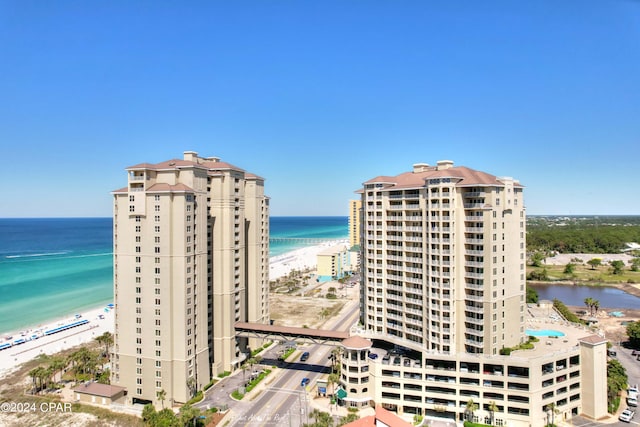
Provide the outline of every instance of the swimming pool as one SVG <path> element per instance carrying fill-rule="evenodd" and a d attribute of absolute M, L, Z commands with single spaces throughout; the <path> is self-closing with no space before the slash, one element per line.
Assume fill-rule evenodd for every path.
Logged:
<path fill-rule="evenodd" d="M 529 336 L 544 337 L 561 337 L 565 335 L 564 333 L 559 331 L 548 329 L 544 329 L 536 330 L 528 329 L 524 332 Z"/>

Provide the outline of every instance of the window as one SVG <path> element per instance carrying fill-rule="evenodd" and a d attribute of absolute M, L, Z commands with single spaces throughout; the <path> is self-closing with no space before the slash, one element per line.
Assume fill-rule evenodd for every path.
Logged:
<path fill-rule="evenodd" d="M 161 341 L 159 340 L 155 340 L 155 345 L 157 346 L 161 346 Z"/>
<path fill-rule="evenodd" d="M 156 353 L 156 357 L 161 357 L 161 352 L 160 350 L 156 350 L 155 355 Z"/>
<path fill-rule="evenodd" d="M 157 266 L 154 270 L 155 274 L 160 274 L 160 268 L 158 267 Z"/>
<path fill-rule="evenodd" d="M 135 302 L 138 304 L 142 303 L 141 302 L 141 297 L 136 297 Z"/>
<path fill-rule="evenodd" d="M 143 394 L 142 392 L 142 388 L 138 388 L 137 387 L 136 392 L 138 395 L 142 395 Z"/>
<path fill-rule="evenodd" d="M 137 236 L 136 235 L 135 240 L 137 243 L 141 242 L 141 236 Z"/>
<path fill-rule="evenodd" d="M 136 233 L 137 232 L 140 232 L 141 230 L 141 228 L 138 224 L 135 228 Z"/>
<path fill-rule="evenodd" d="M 156 216 L 158 215 L 154 216 L 154 221 L 156 222 L 160 222 L 160 216 Z"/>
<path fill-rule="evenodd" d="M 160 243 L 160 238 L 159 236 L 155 236 L 155 243 Z"/>
<path fill-rule="evenodd" d="M 136 286 L 135 291 L 137 294 L 141 293 L 141 287 L 137 287 Z"/>
<path fill-rule="evenodd" d="M 136 255 L 135 261 L 136 263 L 140 263 L 141 261 L 141 257 L 137 256 Z"/>
<path fill-rule="evenodd" d="M 156 319 L 155 324 L 157 325 L 155 326 L 160 326 L 160 319 Z"/>
<path fill-rule="evenodd" d="M 155 205 L 155 212 L 160 212 L 160 207 L 159 205 Z"/>
<path fill-rule="evenodd" d="M 157 233 L 161 232 L 160 231 L 160 226 L 155 225 L 157 226 L 154 227 L 154 231 Z"/>
<path fill-rule="evenodd" d="M 155 289 L 155 294 L 158 295 L 160 295 L 160 289 L 158 288 Z"/>
<path fill-rule="evenodd" d="M 159 254 L 160 252 L 160 247 L 157 247 L 156 245 L 155 249 L 155 253 Z"/>
<path fill-rule="evenodd" d="M 155 257 L 155 263 L 158 264 L 160 263 L 160 257 Z"/>
<path fill-rule="evenodd" d="M 136 381 L 138 385 L 142 385 L 142 378 L 137 378 Z"/>
<path fill-rule="evenodd" d="M 137 266 L 135 268 L 135 273 L 141 273 L 141 267 Z"/>
<path fill-rule="evenodd" d="M 155 305 L 160 305 L 161 303 L 159 298 L 156 298 L 155 301 Z"/>
<path fill-rule="evenodd" d="M 155 364 L 156 367 L 161 367 L 161 361 L 156 361 Z"/>
<path fill-rule="evenodd" d="M 160 195 L 154 195 L 154 199 L 155 201 L 159 201 L 160 199 Z"/>
<path fill-rule="evenodd" d="M 142 252 L 141 251 L 141 247 L 140 246 L 136 246 L 135 248 L 135 252 L 138 253 Z"/>

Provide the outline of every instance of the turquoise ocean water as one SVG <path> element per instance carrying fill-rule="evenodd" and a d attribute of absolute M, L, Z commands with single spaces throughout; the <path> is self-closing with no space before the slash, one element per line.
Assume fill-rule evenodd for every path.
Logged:
<path fill-rule="evenodd" d="M 112 239 L 112 218 L 70 218 L 30 219 L 0 219 L 0 333 L 18 330 L 27 326 L 34 326 L 46 321 L 62 317 L 112 302 L 113 296 Z M 275 256 L 311 244 L 308 239 L 343 239 L 348 237 L 348 217 L 270 217 L 270 237 L 274 239 L 270 247 L 270 255 Z"/>

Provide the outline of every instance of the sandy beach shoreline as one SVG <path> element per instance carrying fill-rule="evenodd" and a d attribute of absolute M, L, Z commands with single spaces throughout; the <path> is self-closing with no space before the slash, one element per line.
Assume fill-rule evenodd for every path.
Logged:
<path fill-rule="evenodd" d="M 11 343 L 18 339 L 27 339 L 34 335 L 38 335 L 38 339 L 30 339 L 25 342 L 0 351 L 0 378 L 4 377 L 18 366 L 42 354 L 51 355 L 72 347 L 87 343 L 106 332 L 114 332 L 114 310 L 109 309 L 104 305 L 100 307 L 88 310 L 73 316 L 68 316 L 44 323 L 36 327 L 26 328 L 19 332 L 12 334 L 3 334 L 0 343 L 6 343 L 6 337 L 11 336 Z M 87 320 L 87 323 L 49 335 L 41 335 L 46 331 L 77 321 Z"/>
<path fill-rule="evenodd" d="M 12 342 L 21 338 L 25 339 L 30 338 L 32 334 L 40 335 L 45 331 L 78 320 L 89 320 L 86 324 L 49 335 L 39 337 L 0 351 L 0 379 L 4 377 L 19 365 L 28 361 L 41 354 L 51 355 L 72 347 L 87 343 L 106 332 L 114 333 L 114 309 L 105 310 L 107 304 L 87 310 L 79 311 L 77 319 L 75 315 L 67 316 L 43 322 L 36 326 L 23 328 L 19 331 L 0 334 L 0 345 L 7 342 Z M 270 281 L 287 275 L 290 271 L 295 270 L 315 269 L 317 265 L 317 254 L 329 247 L 340 244 L 348 245 L 346 240 L 340 239 L 298 249 L 270 258 Z M 5 339 L 10 336 L 10 341 Z"/>

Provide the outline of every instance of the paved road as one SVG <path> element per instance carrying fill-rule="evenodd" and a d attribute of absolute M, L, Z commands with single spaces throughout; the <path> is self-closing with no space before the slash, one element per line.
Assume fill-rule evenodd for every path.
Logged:
<path fill-rule="evenodd" d="M 308 417 L 310 410 L 309 400 L 313 397 L 301 386 L 301 382 L 304 377 L 309 378 L 311 386 L 324 374 L 329 373 L 330 369 L 328 356 L 333 346 L 325 345 L 308 345 L 301 347 L 299 351 L 309 351 L 310 356 L 306 363 L 297 362 L 291 363 L 278 362 L 277 356 L 282 346 L 274 346 L 262 354 L 262 366 L 279 366 L 278 377 L 269 377 L 265 378 L 266 388 L 252 401 L 246 398 L 241 401 L 236 401 L 230 397 L 230 393 L 245 384 L 246 380 L 241 372 L 237 372 L 233 376 L 225 378 L 217 384 L 206 394 L 205 399 L 195 406 L 202 409 L 213 407 L 227 407 L 232 409 L 233 415 L 230 426 L 249 426 L 253 427 L 278 426 L 298 426 L 309 422 Z M 358 301 L 349 301 L 347 309 L 343 311 L 339 317 L 329 323 L 325 328 L 341 330 L 347 330 L 357 321 L 358 311 Z"/>

